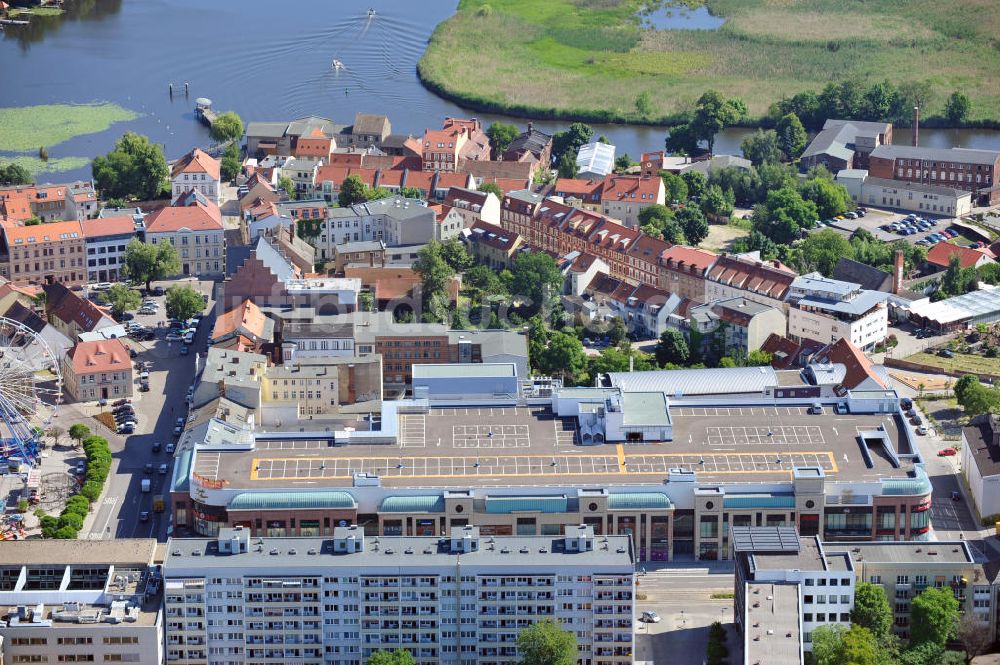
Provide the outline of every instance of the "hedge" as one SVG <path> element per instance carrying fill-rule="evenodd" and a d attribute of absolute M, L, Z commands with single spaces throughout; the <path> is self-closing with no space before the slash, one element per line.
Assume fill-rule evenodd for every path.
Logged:
<path fill-rule="evenodd" d="M 86 477 L 79 491 L 67 499 L 65 507 L 58 517 L 42 514 L 40 521 L 43 538 L 76 539 L 90 510 L 91 503 L 97 500 L 103 491 L 104 485 L 110 472 L 112 457 L 107 440 L 97 435 L 91 435 L 83 440 L 83 447 L 87 461 Z"/>

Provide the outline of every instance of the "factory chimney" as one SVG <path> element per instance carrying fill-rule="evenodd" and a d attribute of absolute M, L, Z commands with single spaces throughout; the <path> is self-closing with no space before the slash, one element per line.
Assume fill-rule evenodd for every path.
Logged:
<path fill-rule="evenodd" d="M 913 110 L 912 133 L 912 146 L 916 148 L 919 144 L 919 121 L 920 119 L 919 106 L 914 106 Z"/>

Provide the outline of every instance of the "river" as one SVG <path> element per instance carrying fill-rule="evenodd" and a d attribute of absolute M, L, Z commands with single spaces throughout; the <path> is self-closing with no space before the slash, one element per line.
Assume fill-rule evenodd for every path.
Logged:
<path fill-rule="evenodd" d="M 454 12 L 455 0 L 297 0 L 284 6 L 258 0 L 69 0 L 70 11 L 60 17 L 32 17 L 29 27 L 7 26 L 0 41 L 0 106 L 111 101 L 142 114 L 138 119 L 49 147 L 51 157 L 94 156 L 108 151 L 122 131 L 134 130 L 163 145 L 168 158 L 175 158 L 194 146 L 210 144 L 207 130 L 196 122 L 193 111 L 195 97 L 211 97 L 217 110 L 235 110 L 246 120 L 287 120 L 312 113 L 349 125 L 357 111 L 388 114 L 395 132 L 421 134 L 427 128 L 439 126 L 445 116 L 478 116 L 486 123 L 509 118 L 468 111 L 429 92 L 418 82 L 414 69 L 435 26 Z M 631 157 L 663 146 L 664 128 L 611 125 L 594 128 Z M 1000 132 L 985 130 L 926 130 L 921 130 L 921 144 L 1000 149 Z M 737 153 L 746 129 L 727 129 L 716 140 L 717 153 Z M 89 177 L 89 168 L 41 176 L 44 181 Z M 568 123 L 540 121 L 534 124 L 545 131 L 557 131 Z M 908 129 L 894 132 L 897 143 L 908 142 Z M 346 65 L 339 73 L 330 66 L 335 58 Z M 183 82 L 190 83 L 190 96 L 183 95 Z M 372 19 L 367 15 L 370 5 L 378 12 Z M 176 94 L 167 95 L 171 81 Z"/>

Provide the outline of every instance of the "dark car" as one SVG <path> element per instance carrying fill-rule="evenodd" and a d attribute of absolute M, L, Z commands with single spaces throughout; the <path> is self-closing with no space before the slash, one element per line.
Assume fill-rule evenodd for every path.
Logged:
<path fill-rule="evenodd" d="M 155 296 L 162 296 L 165 294 L 165 290 L 163 287 L 157 286 L 152 289 L 151 293 Z"/>
<path fill-rule="evenodd" d="M 937 355 L 944 358 L 953 358 L 954 354 L 951 350 L 947 349 L 943 349 L 938 351 Z"/>
<path fill-rule="evenodd" d="M 151 389 L 148 382 L 144 382 L 140 384 L 140 388 L 139 388 L 141 392 L 147 392 Z"/>
<path fill-rule="evenodd" d="M 123 399 L 119 399 L 112 403 L 112 407 L 120 407 L 126 405 L 130 405 L 131 401 L 128 397 Z"/>
<path fill-rule="evenodd" d="M 900 401 L 901 407 L 905 409 L 911 409 L 913 405 L 912 399 L 907 397 L 903 397 Z"/>
<path fill-rule="evenodd" d="M 911 424 L 915 426 L 918 426 L 923 424 L 922 418 L 919 416 L 913 416 L 911 419 Z"/>
<path fill-rule="evenodd" d="M 152 452 L 155 453 L 159 453 L 160 451 L 162 446 L 160 442 L 154 442 L 152 446 Z"/>

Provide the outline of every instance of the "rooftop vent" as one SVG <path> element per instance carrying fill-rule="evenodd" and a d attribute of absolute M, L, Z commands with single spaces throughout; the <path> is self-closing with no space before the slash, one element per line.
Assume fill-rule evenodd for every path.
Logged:
<path fill-rule="evenodd" d="M 296 549 L 294 548 L 293 548 L 288 551 L 289 556 L 290 555 L 296 555 L 297 553 Z"/>
<path fill-rule="evenodd" d="M 317 550 L 315 548 L 311 548 L 308 550 L 308 554 L 311 555 L 315 555 L 317 554 Z"/>
<path fill-rule="evenodd" d="M 270 556 L 271 555 L 277 555 L 279 554 L 279 550 L 276 548 L 274 548 L 269 551 Z"/>

